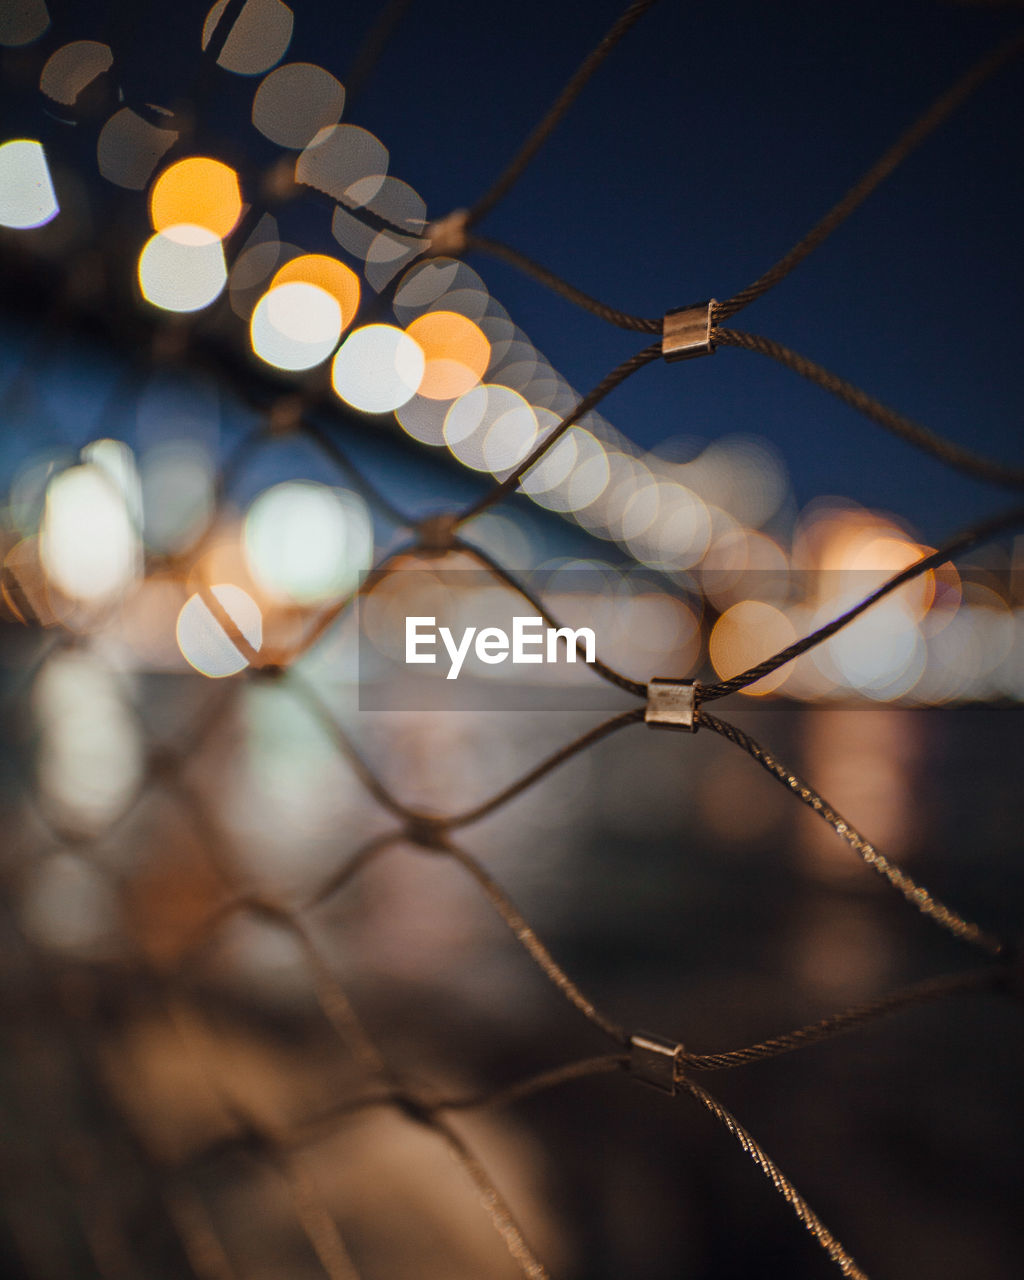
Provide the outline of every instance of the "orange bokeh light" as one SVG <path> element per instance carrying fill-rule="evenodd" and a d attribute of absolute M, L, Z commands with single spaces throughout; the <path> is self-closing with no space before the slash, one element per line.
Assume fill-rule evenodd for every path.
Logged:
<path fill-rule="evenodd" d="M 357 313 L 360 300 L 360 282 L 355 272 L 339 261 L 327 255 L 317 254 L 307 254 L 291 259 L 274 274 L 270 288 L 287 283 L 302 283 L 317 286 L 335 298 L 341 310 L 343 331 L 351 324 Z"/>
<path fill-rule="evenodd" d="M 150 217 L 155 232 L 167 232 L 174 227 L 184 225 L 200 227 L 221 240 L 232 231 L 241 216 L 242 202 L 237 173 L 228 166 L 211 158 L 195 156 L 180 160 L 164 170 L 154 183 L 150 195 Z"/>
<path fill-rule="evenodd" d="M 882 531 L 878 537 L 865 539 L 850 558 L 849 568 L 884 572 L 887 578 L 915 563 L 933 550 L 903 537 L 889 535 L 888 531 Z M 929 570 L 901 589 L 902 593 L 900 597 L 919 621 L 927 613 L 935 599 L 935 573 Z"/>
<path fill-rule="evenodd" d="M 791 621 L 777 608 L 765 602 L 750 599 L 736 603 L 720 616 L 714 626 L 709 642 L 709 655 L 718 676 L 728 678 L 752 667 L 766 658 L 790 645 L 796 638 L 796 631 Z M 742 693 L 751 696 L 763 696 L 779 688 L 789 676 L 792 667 L 787 664 L 743 689 Z"/>
<path fill-rule="evenodd" d="M 476 324 L 458 313 L 447 311 L 433 311 L 418 317 L 409 324 L 406 331 L 417 343 L 423 351 L 426 363 L 423 378 L 419 387 L 419 395 L 436 400 L 453 400 L 473 389 L 482 379 L 490 362 L 491 350 L 488 339 Z"/>

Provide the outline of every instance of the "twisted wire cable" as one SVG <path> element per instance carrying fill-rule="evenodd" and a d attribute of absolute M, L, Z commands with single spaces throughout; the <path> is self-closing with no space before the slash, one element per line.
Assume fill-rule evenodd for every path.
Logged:
<path fill-rule="evenodd" d="M 859 388 L 802 355 L 766 337 L 728 329 L 715 328 L 712 333 L 715 344 L 735 347 L 766 355 L 832 394 L 887 430 L 955 470 L 993 484 L 1014 489 L 1024 489 L 1024 467 L 1014 467 L 991 460 L 946 438 L 883 404 Z"/>
<path fill-rule="evenodd" d="M 509 1254 L 527 1280 L 549 1280 L 549 1273 L 531 1249 L 509 1205 L 482 1164 L 445 1116 L 431 1112 L 429 1125 L 444 1138 L 456 1159 L 475 1185 L 480 1201 L 505 1245 Z"/>
<path fill-rule="evenodd" d="M 561 626 L 540 599 L 497 561 L 481 548 L 460 538 L 455 538 L 453 546 L 474 558 L 501 582 L 512 589 L 531 605 L 548 625 L 557 629 Z M 595 656 L 594 660 L 588 664 L 602 679 L 638 697 L 646 697 L 646 685 L 631 679 L 608 665 Z M 586 647 L 578 641 L 577 650 L 582 655 Z"/>
<path fill-rule="evenodd" d="M 628 1055 L 608 1054 L 579 1060 L 540 1072 L 513 1083 L 484 1093 L 461 1097 L 440 1099 L 432 1104 L 436 1109 L 455 1111 L 503 1108 L 565 1084 L 600 1075 L 618 1072 L 628 1065 Z"/>
<path fill-rule="evenodd" d="M 716 323 L 729 318 L 765 294 L 789 274 L 828 238 L 925 139 L 990 78 L 1024 51 L 1024 30 L 1019 30 L 978 61 L 909 126 L 870 168 L 801 240 L 759 278 L 727 300 L 718 302 L 713 309 L 712 318 Z"/>
<path fill-rule="evenodd" d="M 518 942 L 524 948 L 548 979 L 583 1016 L 617 1044 L 624 1045 L 628 1042 L 628 1036 L 622 1027 L 603 1014 L 556 962 L 529 924 L 479 862 L 455 844 L 448 844 L 445 851 L 472 876 Z"/>
<path fill-rule="evenodd" d="M 550 108 L 494 183 L 469 209 L 465 225 L 471 226 L 482 220 L 504 198 L 519 179 L 543 144 L 555 129 L 593 75 L 623 38 L 654 4 L 657 0 L 634 0 L 585 59 L 567 83 Z"/>
<path fill-rule="evenodd" d="M 868 866 L 882 876 L 918 911 L 958 938 L 994 956 L 1004 953 L 1005 943 L 948 907 L 880 852 L 851 824 L 839 814 L 808 784 L 749 735 L 732 724 L 701 710 L 699 716 L 700 724 L 709 728 L 746 752 L 764 769 L 824 820 L 858 855 Z"/>
<path fill-rule="evenodd" d="M 346 105 L 349 109 L 371 79 L 389 42 L 411 6 L 413 0 L 386 0 L 357 52 L 345 79 Z"/>
<path fill-rule="evenodd" d="M 511 1209 L 483 1165 L 450 1123 L 401 1089 L 398 1078 L 363 1025 L 341 983 L 332 972 L 306 925 L 293 910 L 265 899 L 241 897 L 235 907 L 266 917 L 292 933 L 300 945 L 313 980 L 317 1003 L 342 1044 L 372 1073 L 389 1086 L 387 1092 L 393 1101 L 404 1101 L 403 1114 L 426 1125 L 440 1136 L 476 1188 L 482 1207 L 523 1275 L 533 1280 L 547 1280 L 547 1271 L 530 1249 Z M 548 954 L 546 949 L 494 882 L 466 853 L 452 849 L 452 855 L 472 872 L 499 913 L 555 985 L 601 1029 L 614 1028 L 592 1006 Z M 284 1136 L 268 1132 L 265 1126 L 255 1126 L 242 1114 L 241 1135 L 253 1134 L 276 1161 L 288 1151 Z M 204 833 L 209 848 L 226 840 L 225 832 L 207 828 Z M 206 937 L 228 917 L 222 912 L 206 932 Z M 230 1103 L 231 1099 L 217 1080 L 215 1091 Z M 188 1023 L 188 1016 L 180 1002 L 176 1007 Z"/>
<path fill-rule="evenodd" d="M 640 369 L 662 356 L 662 345 L 660 341 L 647 347 L 624 361 L 607 375 L 579 403 L 508 476 L 460 513 L 457 523 L 460 525 L 482 513 L 514 490 L 524 476 L 572 426 L 600 403 L 615 389 Z"/>
<path fill-rule="evenodd" d="M 981 544 L 998 535 L 1024 526 L 1024 508 L 1016 508 L 1001 515 L 979 523 L 893 576 L 850 609 L 808 635 L 736 676 L 710 684 L 701 684 L 698 689 L 698 700 L 702 703 L 712 701 L 745 688 L 824 642 L 853 621 L 869 608 L 895 590 L 926 572 L 938 567 L 974 546 Z"/>
<path fill-rule="evenodd" d="M 551 755 L 520 778 L 489 799 L 475 807 L 442 820 L 445 829 L 451 830 L 474 824 L 526 790 L 561 764 L 620 729 L 643 720 L 644 708 L 640 707 L 622 712 L 588 730 Z"/>
<path fill-rule="evenodd" d="M 634 316 L 604 303 L 579 289 L 517 249 L 493 238 L 471 233 L 466 238 L 466 250 L 483 252 L 512 266 L 531 276 L 548 289 L 584 310 L 625 330 L 654 334 L 661 334 L 664 319 Z"/>
<path fill-rule="evenodd" d="M 844 1035 L 898 1011 L 937 1001 L 968 991 L 993 990 L 1005 979 L 1005 968 L 1000 965 L 946 977 L 926 980 L 870 1002 L 862 1003 L 788 1033 L 739 1049 L 715 1053 L 697 1054 L 686 1052 L 682 1055 L 684 1069 L 688 1071 L 713 1071 L 734 1068 L 773 1058 Z"/>
<path fill-rule="evenodd" d="M 325 429 L 309 415 L 305 414 L 302 418 L 300 430 L 319 447 L 322 453 L 336 463 L 349 479 L 352 486 L 362 496 L 369 506 L 384 514 L 398 529 L 411 527 L 412 518 L 399 508 L 353 463 L 348 455 Z"/>
<path fill-rule="evenodd" d="M 790 1206 L 799 1221 L 838 1267 L 842 1274 L 854 1280 L 869 1280 L 865 1273 L 800 1194 L 790 1180 L 766 1153 L 760 1145 L 729 1111 L 697 1083 L 684 1076 L 676 1083 L 703 1105 L 733 1137 L 744 1152 Z"/>
<path fill-rule="evenodd" d="M 493 1224 L 523 1275 L 539 1280 L 547 1276 L 485 1168 L 442 1113 L 505 1105 L 568 1082 L 623 1069 L 630 1060 L 620 1053 L 558 1066 L 476 1098 L 425 1100 L 403 1086 L 367 1034 L 301 912 L 327 900 L 384 851 L 405 841 L 451 859 L 472 877 L 522 947 L 568 1001 L 621 1048 L 630 1041 L 624 1030 L 600 1012 L 560 967 L 515 906 L 476 858 L 448 841 L 446 832 L 491 814 L 534 785 L 564 761 L 620 728 L 643 719 L 643 709 L 635 709 L 595 727 L 475 808 L 447 817 L 423 815 L 392 794 L 352 747 L 315 690 L 295 676 L 295 691 L 316 703 L 339 751 L 378 802 L 405 825 L 366 842 L 297 910 L 241 890 L 204 933 L 207 938 L 233 910 L 248 911 L 294 933 L 313 982 L 317 1005 L 337 1034 L 382 1084 L 382 1092 L 347 1106 L 386 1105 L 434 1130 L 473 1182 Z M 685 1073 L 743 1065 L 824 1041 L 898 1010 L 994 983 L 1007 972 L 1004 967 L 921 984 L 753 1046 L 720 1054 L 680 1055 L 679 1084 L 723 1124 L 844 1274 L 856 1277 L 864 1274 L 741 1124 Z M 925 914 L 1003 958 L 1008 950 L 935 900 L 879 854 L 816 794 L 745 734 L 698 707 L 698 721 L 734 742 L 792 789 Z M 298 1159 L 292 1157 L 288 1135 L 263 1128 L 239 1112 L 237 1141 L 250 1140 L 284 1175 L 300 1225 L 328 1275 L 337 1280 L 357 1275 L 339 1231 Z M 139 790 L 128 799 L 127 812 L 157 780 L 168 786 L 225 882 L 233 872 L 230 841 L 201 792 L 181 776 L 187 750 L 151 752 Z M 481 218 L 511 187 L 601 61 L 652 2 L 632 5 L 581 69 L 509 167 L 472 213 Z M 181 1185 L 173 1216 L 195 1270 L 219 1280 L 234 1280 L 234 1269 L 200 1200 Z M 570 425 L 637 368 L 662 353 L 660 343 L 619 366 L 510 476 L 458 519 L 464 522 L 510 491 Z M 1020 511 L 999 518 L 899 574 L 861 604 L 799 643 L 801 653 L 823 641 L 883 595 L 977 541 L 1022 521 Z M 571 300 L 625 328 L 655 334 L 662 322 L 633 317 L 605 306 L 505 246 L 471 236 L 470 241 L 514 260 Z M 268 656 L 258 654 L 208 587 L 199 590 L 217 623 L 255 670 Z M 454 537 L 450 549 L 466 551 L 551 621 L 542 604 L 488 555 Z M 826 387 L 858 408 L 857 397 L 925 436 L 955 451 L 959 448 L 900 417 L 822 369 L 805 364 L 839 385 Z M 358 489 L 361 478 L 323 428 L 297 424 L 320 448 L 325 457 L 347 470 Z M 230 0 L 205 54 L 208 65 L 214 63 L 244 2 Z M 768 672 L 754 668 L 733 680 L 697 689 L 703 703 L 744 686 Z M 367 481 L 361 491 L 371 504 L 397 525 L 411 522 Z M 770 340 L 725 330 L 715 335 L 720 342 L 772 354 Z M 643 697 L 646 687 L 602 664 L 598 673 L 625 691 Z M 419 242 L 419 237 L 368 210 L 366 223 Z M 276 432 L 266 426 L 250 434 L 239 454 L 259 447 Z M 769 671 L 798 655 L 792 646 L 769 660 Z M 350 602 L 348 598 L 327 610 L 316 635 Z M 201 741 L 217 717 L 210 715 L 188 740 Z M 97 1254 L 97 1267 L 114 1280 L 118 1271 Z M 999 467 L 962 451 L 983 467 Z M 176 563 L 196 555 L 196 543 Z M 102 834 L 106 835 L 124 815 L 120 812 Z M 225 694 L 243 686 L 242 681 L 225 686 Z M 793 363 L 804 358 L 780 348 Z M 76 856 L 91 842 L 79 838 Z M 811 243 L 787 270 L 814 248 Z M 393 554 L 375 572 L 382 576 Z"/>

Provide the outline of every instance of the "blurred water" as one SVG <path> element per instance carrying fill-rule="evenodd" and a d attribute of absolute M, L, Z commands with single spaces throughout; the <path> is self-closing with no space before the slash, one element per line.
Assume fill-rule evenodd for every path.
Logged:
<path fill-rule="evenodd" d="M 462 836 L 596 1006 L 627 1027 L 671 1035 L 699 1053 L 742 1046 L 917 979 L 977 965 L 975 955 L 922 919 L 747 756 L 709 733 L 672 736 L 635 726 L 587 751 Z M 8 834 L 4 983 L 15 1017 L 5 1064 L 13 1156 L 31 1149 L 40 1167 L 21 1184 L 8 1230 L 28 1235 L 61 1183 L 46 1153 L 58 1108 L 60 1144 L 92 1138 L 107 1154 L 104 1189 L 123 1198 L 123 1116 L 157 1148 L 187 1156 L 224 1130 L 200 1076 L 183 1065 L 156 991 L 132 966 L 135 946 L 157 959 L 173 955 L 218 898 L 219 884 L 179 786 L 200 797 L 218 825 L 221 857 L 241 881 L 298 897 L 387 821 L 288 689 L 251 683 L 239 689 L 194 755 L 96 843 L 61 843 L 43 827 L 34 787 L 54 767 L 44 729 L 7 746 L 3 821 Z M 1016 1136 L 1019 1124 L 1020 1006 L 1004 996 L 971 995 L 908 1011 L 824 1046 L 704 1079 L 768 1150 L 870 1274 L 1010 1280 L 1018 1247 Z M 567 1085 L 497 1113 L 469 1113 L 456 1119 L 521 1217 L 528 1237 L 559 1277 L 825 1276 L 830 1266 L 729 1136 L 687 1098 L 669 1099 L 617 1075 Z M 609 1047 L 545 980 L 462 871 L 445 857 L 401 847 L 387 851 L 309 919 L 319 946 L 388 1059 L 411 1078 L 450 1093 L 476 1092 Z M 819 787 L 835 806 L 938 895 L 995 932 L 1014 934 L 1021 890 L 1015 713 L 1008 708 L 827 710 L 768 703 L 729 708 L 736 720 Z M 342 1123 L 307 1152 L 308 1168 L 366 1276 L 504 1276 L 509 1259 L 437 1140 L 393 1112 L 374 1109 Z M 364 1088 L 312 1002 L 308 966 L 287 936 L 267 925 L 235 923 L 204 954 L 194 989 L 210 1060 L 234 1092 L 287 1127 Z M 361 753 L 402 798 L 446 810 L 485 797 L 584 726 L 562 715 L 362 714 L 346 713 Z M 236 1159 L 200 1165 L 192 1174 L 249 1276 L 317 1274 L 288 1224 L 287 1196 L 252 1165 Z M 181 728 L 223 685 L 150 675 L 135 689 L 146 738 Z M 175 1244 L 128 1228 L 152 1275 L 175 1274 Z M 83 1045 L 92 1084 L 72 1084 Z M 29 968 L 9 924 L 13 920 L 31 942 Z M 54 1227 L 73 1257 L 76 1227 Z M 56 974 L 63 1005 L 41 980 Z"/>

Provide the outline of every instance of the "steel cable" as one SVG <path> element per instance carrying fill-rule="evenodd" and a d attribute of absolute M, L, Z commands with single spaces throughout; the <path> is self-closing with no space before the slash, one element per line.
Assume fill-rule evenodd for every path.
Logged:
<path fill-rule="evenodd" d="M 1005 943 L 965 918 L 936 898 L 872 845 L 857 829 L 839 814 L 808 784 L 750 736 L 732 724 L 700 709 L 699 720 L 701 725 L 710 729 L 742 749 L 770 774 L 824 820 L 858 855 L 869 867 L 883 877 L 917 910 L 959 939 L 977 947 L 995 957 L 1004 952 Z"/>
<path fill-rule="evenodd" d="M 725 345 L 760 353 L 773 359 L 835 396 L 887 430 L 955 470 L 992 484 L 1013 489 L 1024 489 L 1024 467 L 1014 467 L 988 459 L 946 438 L 883 404 L 859 388 L 802 355 L 768 338 L 739 331 L 717 328 L 712 331 L 715 345 Z"/>
<path fill-rule="evenodd" d="M 466 225 L 473 226 L 493 210 L 517 182 L 541 147 L 557 126 L 593 75 L 622 39 L 653 5 L 657 0 L 635 0 L 616 21 L 595 48 L 590 52 L 559 94 L 552 106 L 528 137 L 519 150 L 485 194 L 472 205 L 467 214 Z"/>
<path fill-rule="evenodd" d="M 789 274 L 828 238 L 927 137 L 990 78 L 1024 51 L 1024 30 L 1020 30 L 977 62 L 947 90 L 889 147 L 877 161 L 796 245 L 759 278 L 729 299 L 719 302 L 713 310 L 713 320 L 717 323 L 729 318 L 765 294 Z"/>

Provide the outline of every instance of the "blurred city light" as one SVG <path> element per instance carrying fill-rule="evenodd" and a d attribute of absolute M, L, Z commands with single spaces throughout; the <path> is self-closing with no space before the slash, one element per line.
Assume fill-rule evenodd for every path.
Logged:
<path fill-rule="evenodd" d="M 354 320 L 359 308 L 360 298 L 360 283 L 358 275 L 350 268 L 336 259 L 324 254 L 302 254 L 289 260 L 276 271 L 271 282 L 271 288 L 288 283 L 302 283 L 318 287 L 334 297 L 341 311 L 342 319 L 342 329 L 348 328 Z"/>
<path fill-rule="evenodd" d="M 211 158 L 195 156 L 177 161 L 162 172 L 152 186 L 149 199 L 150 220 L 154 230 L 175 239 L 175 228 L 182 226 L 198 227 L 223 240 L 233 229 L 242 213 L 242 201 L 237 174 L 228 166 Z"/>
<path fill-rule="evenodd" d="M 29 229 L 43 226 L 57 216 L 59 209 L 43 146 L 37 140 L 17 139 L 0 144 L 0 225 L 14 229 Z"/>
<path fill-rule="evenodd" d="M 422 381 L 426 363 L 423 351 L 416 342 L 400 329 L 384 324 L 366 325 L 352 332 L 341 346 L 333 362 L 332 383 L 339 397 L 355 409 L 374 414 L 391 413 L 412 398 Z"/>
<path fill-rule="evenodd" d="M 360 576 L 372 566 L 373 536 L 370 515 L 364 503 L 353 493 L 305 481 L 281 483 L 261 493 L 250 507 L 245 520 L 245 547 L 248 564 L 255 581 L 275 598 L 308 605 L 339 596 L 356 587 Z"/>
<path fill-rule="evenodd" d="M 490 344 L 477 325 L 457 313 L 448 311 L 431 311 L 409 323 L 406 332 L 423 350 L 426 367 L 417 393 L 429 399 L 446 401 L 455 399 L 471 390 L 481 381 L 490 363 L 491 351 Z"/>
<path fill-rule="evenodd" d="M 250 321 L 250 334 L 253 351 L 264 361 L 281 369 L 295 371 L 309 369 L 325 361 L 334 350 L 341 336 L 343 321 L 342 311 L 334 295 L 314 284 L 295 281 L 273 286 L 257 305 Z"/>
<path fill-rule="evenodd" d="M 218 65 L 229 71 L 242 75 L 255 75 L 266 71 L 283 57 L 291 40 L 294 18 L 292 9 L 280 0 L 247 0 L 237 14 L 217 59 Z M 201 48 L 206 49 L 230 0 L 217 0 L 206 16 L 201 35 Z"/>
<path fill-rule="evenodd" d="M 192 667 L 208 677 L 219 678 L 236 674 L 248 666 L 248 660 L 239 649 L 200 593 L 194 593 L 179 612 L 176 627 L 177 641 L 182 654 Z M 262 616 L 256 603 L 244 590 L 232 584 L 218 584 L 208 588 L 231 622 L 254 651 L 262 647 Z"/>
<path fill-rule="evenodd" d="M 47 486 L 45 510 L 40 531 L 41 560 L 51 582 L 69 598 L 96 603 L 122 592 L 135 580 L 142 566 L 137 509 L 133 509 L 131 496 L 107 467 L 96 461 L 73 466 L 57 474 Z"/>
<path fill-rule="evenodd" d="M 193 312 L 209 306 L 221 293 L 227 280 L 226 266 L 221 240 L 212 232 L 199 226 L 179 225 L 153 235 L 145 244 L 138 260 L 138 279 L 142 296 L 155 307 L 174 312 Z"/>

